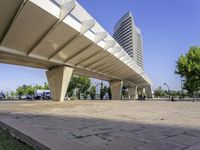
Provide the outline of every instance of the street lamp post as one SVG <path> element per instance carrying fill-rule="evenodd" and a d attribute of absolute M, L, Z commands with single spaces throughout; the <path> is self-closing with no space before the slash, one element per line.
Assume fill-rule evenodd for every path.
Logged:
<path fill-rule="evenodd" d="M 169 99 L 170 101 L 170 89 L 167 83 L 164 82 L 164 84 L 168 89 Z"/>

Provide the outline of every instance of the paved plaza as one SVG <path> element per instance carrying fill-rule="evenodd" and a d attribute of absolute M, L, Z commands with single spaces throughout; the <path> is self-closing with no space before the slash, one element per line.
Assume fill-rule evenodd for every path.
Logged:
<path fill-rule="evenodd" d="M 200 102 L 181 102 L 159 101 L 68 101 L 63 103 L 34 101 L 32 102 L 0 102 L 0 121 L 5 123 L 14 128 L 27 135 L 51 149 L 60 150 L 141 150 L 200 150 Z"/>

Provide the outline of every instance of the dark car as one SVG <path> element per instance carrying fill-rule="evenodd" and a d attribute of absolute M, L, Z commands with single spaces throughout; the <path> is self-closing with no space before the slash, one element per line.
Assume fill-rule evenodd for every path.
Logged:
<path fill-rule="evenodd" d="M 5 95 L 2 91 L 0 94 L 0 100 L 1 100 L 5 99 Z"/>

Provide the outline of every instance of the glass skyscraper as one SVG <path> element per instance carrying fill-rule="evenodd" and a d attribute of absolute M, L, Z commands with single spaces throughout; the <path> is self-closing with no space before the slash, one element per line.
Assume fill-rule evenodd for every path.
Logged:
<path fill-rule="evenodd" d="M 142 37 L 140 29 L 135 25 L 133 17 L 134 16 L 130 13 L 132 12 L 128 12 L 118 21 L 114 28 L 114 32 L 113 36 L 114 38 L 133 59 L 136 63 L 137 65 L 143 69 L 143 50 Z"/>

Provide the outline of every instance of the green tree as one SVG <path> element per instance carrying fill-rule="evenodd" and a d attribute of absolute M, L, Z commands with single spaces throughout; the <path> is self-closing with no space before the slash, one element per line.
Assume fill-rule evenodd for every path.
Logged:
<path fill-rule="evenodd" d="M 43 89 L 46 90 L 50 89 L 49 88 L 48 82 L 47 84 L 45 81 Z"/>
<path fill-rule="evenodd" d="M 25 95 L 29 94 L 27 95 L 33 95 L 36 90 L 40 89 L 41 90 L 45 89 L 48 85 L 46 84 L 44 84 L 44 87 L 40 85 L 35 84 L 37 85 L 33 86 L 31 85 L 27 85 L 19 86 L 16 90 L 16 95 L 20 96 Z"/>
<path fill-rule="evenodd" d="M 43 86 L 36 84 L 36 86 L 35 84 L 33 88 L 36 90 L 43 90 L 45 88 Z"/>
<path fill-rule="evenodd" d="M 100 91 L 100 98 L 102 101 L 105 94 L 103 86 L 103 82 L 101 80 Z"/>
<path fill-rule="evenodd" d="M 34 93 L 34 88 L 33 90 L 32 86 L 26 85 L 22 85 L 24 86 L 19 86 L 16 90 L 16 94 L 20 96 L 28 94 L 31 95 Z"/>
<path fill-rule="evenodd" d="M 25 91 L 25 93 L 29 95 L 33 95 L 35 91 L 35 88 L 32 86 L 26 86 Z"/>
<path fill-rule="evenodd" d="M 154 92 L 154 96 L 158 98 L 166 96 L 165 91 L 163 90 L 161 86 L 159 86 Z"/>
<path fill-rule="evenodd" d="M 91 80 L 87 77 L 79 76 L 78 85 L 77 85 L 80 91 L 80 93 L 86 93 L 87 95 L 87 90 L 88 90 L 91 84 Z"/>
<path fill-rule="evenodd" d="M 109 86 L 107 90 L 109 97 L 110 101 L 112 98 L 111 90 Z"/>
<path fill-rule="evenodd" d="M 68 86 L 67 93 L 68 96 L 71 97 L 73 96 L 73 92 L 77 87 L 78 81 L 78 77 L 75 75 L 71 77 L 70 82 Z"/>
<path fill-rule="evenodd" d="M 90 78 L 76 75 L 74 75 L 71 79 L 69 84 L 67 94 L 68 92 L 68 96 L 72 96 L 73 92 L 74 89 L 78 89 L 78 97 L 80 100 L 80 96 L 82 92 L 84 95 L 84 99 L 88 93 L 89 92 L 87 92 L 90 87 L 91 83 L 91 82 Z"/>
<path fill-rule="evenodd" d="M 88 90 L 83 93 L 84 101 L 88 96 L 90 94 Z"/>
<path fill-rule="evenodd" d="M 198 92 L 200 89 L 200 47 L 194 46 L 196 47 L 191 47 L 187 54 L 185 55 L 181 55 L 176 63 L 176 68 L 175 73 L 180 75 L 181 77 L 185 78 L 184 87 L 189 93 L 189 94 L 193 95 L 193 101 L 195 97 L 195 92 Z"/>
<path fill-rule="evenodd" d="M 12 99 L 16 99 L 15 98 L 16 93 L 13 91 L 11 91 L 10 95 Z"/>
<path fill-rule="evenodd" d="M 96 87 L 95 86 L 91 86 L 89 90 L 89 93 L 92 100 L 96 99 L 95 98 L 96 92 Z"/>
<path fill-rule="evenodd" d="M 16 94 L 19 96 L 25 95 L 26 91 L 25 90 L 25 85 L 21 86 L 19 86 L 16 90 Z"/>

